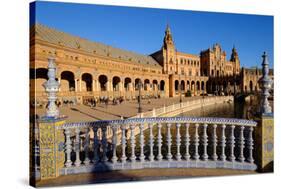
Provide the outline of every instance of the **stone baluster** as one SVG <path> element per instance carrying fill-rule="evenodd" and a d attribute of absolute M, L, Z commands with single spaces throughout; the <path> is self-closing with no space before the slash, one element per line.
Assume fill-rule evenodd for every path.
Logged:
<path fill-rule="evenodd" d="M 252 137 L 253 133 L 252 135 L 254 129 L 253 128 L 251 125 L 249 128 L 248 143 L 249 155 L 247 159 L 248 162 L 253 163 L 254 163 L 253 154 L 253 148 L 254 150 L 253 145 L 254 145 L 253 140 L 253 135 Z"/>
<path fill-rule="evenodd" d="M 198 151 L 199 143 L 199 138 L 198 131 L 199 125 L 197 122 L 195 125 L 195 130 L 194 143 L 195 149 L 194 158 L 197 162 L 199 159 L 199 155 Z"/>
<path fill-rule="evenodd" d="M 48 94 L 48 104 L 46 114 L 47 117 L 59 117 L 59 110 L 55 102 L 56 102 L 57 98 L 57 93 L 59 90 L 60 84 L 57 80 L 56 82 L 56 72 L 57 68 L 55 62 L 55 58 L 50 58 L 52 57 L 48 58 L 48 71 L 47 76 L 48 74 L 48 79 L 47 81 L 43 83 L 45 90 Z"/>
<path fill-rule="evenodd" d="M 108 160 L 107 155 L 107 126 L 103 126 L 102 129 L 102 151 L 103 149 L 102 157 L 102 161 L 106 161 Z"/>
<path fill-rule="evenodd" d="M 79 133 L 80 135 L 80 129 L 78 128 L 76 128 L 75 133 L 76 133 L 75 142 L 75 147 L 76 159 L 74 165 L 75 163 L 75 166 L 79 167 L 81 163 L 80 156 L 80 138 Z"/>
<path fill-rule="evenodd" d="M 89 165 L 90 161 L 89 156 L 89 150 L 90 136 L 90 130 L 88 127 L 86 130 L 86 134 L 84 144 L 85 158 L 84 163 L 85 165 Z"/>
<path fill-rule="evenodd" d="M 149 125 L 150 136 L 149 134 L 150 151 L 149 159 L 151 162 L 154 161 L 153 146 L 154 141 L 153 130 L 153 125 L 151 122 Z"/>
<path fill-rule="evenodd" d="M 126 125 L 121 125 L 122 134 L 121 137 L 122 151 L 122 155 L 121 159 L 122 163 L 125 163 L 127 158 L 126 155 Z"/>
<path fill-rule="evenodd" d="M 158 144 L 158 152 L 157 159 L 160 161 L 162 161 L 163 156 L 162 155 L 161 149 L 162 145 L 162 139 L 161 130 L 162 124 L 160 123 L 158 123 L 158 134 L 157 138 L 158 142 L 157 140 Z"/>
<path fill-rule="evenodd" d="M 231 129 L 230 138 L 229 137 L 230 141 L 230 153 L 229 160 L 233 162 L 234 161 L 235 161 L 234 149 L 235 147 L 235 137 L 234 135 L 235 125 L 231 125 Z"/>
<path fill-rule="evenodd" d="M 186 128 L 185 143 L 186 147 L 186 151 L 185 156 L 184 156 L 187 161 L 191 160 L 190 159 L 189 147 L 190 143 L 189 127 L 191 125 L 188 123 L 185 124 Z"/>
<path fill-rule="evenodd" d="M 208 155 L 207 150 L 208 142 L 207 129 L 208 125 L 206 124 L 207 123 L 203 124 L 203 138 L 202 136 L 203 141 L 202 141 L 204 149 L 202 157 L 203 162 L 204 161 L 208 160 Z"/>
<path fill-rule="evenodd" d="M 215 123 L 213 126 L 213 152 L 212 159 L 215 161 L 217 161 L 218 158 L 217 153 L 217 135 L 216 130 L 217 126 Z"/>
<path fill-rule="evenodd" d="M 140 124 L 139 129 L 140 127 L 140 157 L 139 157 L 141 162 L 144 162 L 145 158 L 144 151 L 144 142 L 145 144 L 143 131 L 144 127 L 144 124 L 142 124 L 144 123 Z"/>
<path fill-rule="evenodd" d="M 181 124 L 179 123 L 177 123 L 176 126 L 176 134 L 177 132 L 176 137 L 177 152 L 176 157 L 177 161 L 180 161 L 181 159 L 180 147 L 181 143 L 180 128 Z"/>
<path fill-rule="evenodd" d="M 168 123 L 167 126 L 167 145 L 168 149 L 167 156 L 168 161 L 171 161 L 172 160 L 171 147 L 172 141 L 171 132 L 170 128 L 171 130 L 171 123 Z"/>
<path fill-rule="evenodd" d="M 136 161 L 135 150 L 135 145 L 136 147 L 135 143 L 135 139 L 134 130 L 135 126 L 134 125 L 130 125 L 131 135 L 131 159 L 130 157 L 131 161 L 131 162 L 135 162 Z"/>
<path fill-rule="evenodd" d="M 244 138 L 244 126 L 241 126 L 240 129 L 239 144 L 240 149 L 239 160 L 242 162 L 244 162 L 245 159 L 244 154 L 244 143 L 245 145 Z"/>
<path fill-rule="evenodd" d="M 94 155 L 93 162 L 96 163 L 99 161 L 99 155 L 98 151 L 99 149 L 99 145 L 98 130 L 99 128 L 98 127 L 94 127 L 93 129 L 94 133 L 94 141 L 93 145 Z"/>
<path fill-rule="evenodd" d="M 269 91 L 271 88 L 273 83 L 270 77 L 269 76 L 269 63 L 268 61 L 266 52 L 264 52 L 263 56 L 262 54 L 263 59 L 262 66 L 262 76 L 259 80 L 258 82 L 261 90 L 260 111 L 261 115 L 271 115 L 272 113 L 272 109 L 268 100 L 268 98 L 270 95 Z"/>
<path fill-rule="evenodd" d="M 71 133 L 70 129 L 65 129 L 66 143 L 65 143 L 66 145 L 65 150 L 66 154 L 66 158 L 65 167 L 71 167 L 72 163 L 71 158 L 72 145 L 71 144 L 70 133 Z"/>
<path fill-rule="evenodd" d="M 113 153 L 112 157 L 111 161 L 112 159 L 112 163 L 116 163 L 117 161 L 116 146 L 117 148 L 117 126 L 115 125 L 113 126 L 112 127 L 112 133 L 113 131 L 112 140 L 112 152 L 113 150 L 112 154 Z"/>
<path fill-rule="evenodd" d="M 224 123 L 222 126 L 221 144 L 221 154 L 220 159 L 224 162 L 226 159 L 225 151 L 226 143 L 225 130 L 226 126 Z"/>

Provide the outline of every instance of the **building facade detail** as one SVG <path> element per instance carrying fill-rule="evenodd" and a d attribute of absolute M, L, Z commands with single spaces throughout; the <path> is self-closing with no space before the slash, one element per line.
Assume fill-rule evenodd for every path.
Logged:
<path fill-rule="evenodd" d="M 238 52 L 234 46 L 228 61 L 226 53 L 217 43 L 211 48 L 201 51 L 199 55 L 190 54 L 178 51 L 176 48 L 171 29 L 168 25 L 165 31 L 162 47 L 159 50 L 149 55 L 143 55 L 135 53 L 77 37 L 45 26 L 40 24 L 35 24 L 31 29 L 31 49 L 30 53 L 31 65 L 30 75 L 31 79 L 30 86 L 31 96 L 36 94 L 38 101 L 46 99 L 46 95 L 44 91 L 43 83 L 47 81 L 48 56 L 56 58 L 57 68 L 56 80 L 60 84 L 60 88 L 58 92 L 58 99 L 71 101 L 76 103 L 80 103 L 90 98 L 96 98 L 107 97 L 110 99 L 117 97 L 123 97 L 126 99 L 135 99 L 139 96 L 138 87 L 139 80 L 142 84 L 141 89 L 143 97 L 173 97 L 181 95 L 189 95 L 194 96 L 208 93 L 229 94 L 233 94 L 237 92 L 246 92 L 259 90 L 258 82 L 259 76 L 259 69 L 255 77 L 245 68 L 240 68 L 240 62 Z M 270 74 L 274 75 L 271 69 Z"/>

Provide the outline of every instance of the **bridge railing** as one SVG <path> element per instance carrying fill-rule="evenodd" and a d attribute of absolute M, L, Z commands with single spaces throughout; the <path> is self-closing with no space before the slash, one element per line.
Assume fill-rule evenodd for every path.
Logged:
<path fill-rule="evenodd" d="M 157 118 L 138 118 L 122 120 L 104 121 L 76 123 L 66 123 L 59 129 L 63 129 L 65 136 L 65 146 L 64 144 L 65 160 L 64 167 L 60 169 L 60 174 L 68 174 L 98 171 L 149 168 L 195 167 L 198 168 L 223 168 L 247 170 L 255 170 L 257 167 L 254 162 L 253 155 L 254 144 L 253 133 L 257 123 L 253 121 L 240 119 L 196 117 L 161 117 Z M 135 130 L 139 130 L 139 134 L 135 134 Z M 110 138 L 106 135 L 112 134 Z"/>
<path fill-rule="evenodd" d="M 158 108 L 153 109 L 153 110 L 142 113 L 140 114 L 142 115 L 137 115 L 130 118 L 147 117 L 158 117 L 164 115 L 162 114 L 173 112 L 179 110 L 184 110 L 188 108 L 190 110 L 198 108 L 204 106 L 212 105 L 213 104 L 225 102 L 231 100 L 233 101 L 233 97 L 231 96 L 211 96 L 211 97 L 196 99 L 191 99 L 187 101 L 170 105 L 169 106 L 165 106 Z"/>

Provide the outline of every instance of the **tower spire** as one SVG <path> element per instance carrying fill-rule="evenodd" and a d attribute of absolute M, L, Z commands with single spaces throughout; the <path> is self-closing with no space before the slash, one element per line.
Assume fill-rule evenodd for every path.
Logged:
<path fill-rule="evenodd" d="M 235 45 L 233 45 L 231 56 L 231 59 L 230 60 L 234 62 L 236 62 L 234 61 L 238 59 L 238 55 L 237 51 L 235 47 Z"/>
<path fill-rule="evenodd" d="M 235 44 L 233 44 L 232 53 L 234 52 L 237 53 L 235 46 Z"/>
<path fill-rule="evenodd" d="M 167 23 L 166 29 L 165 32 L 165 36 L 163 41 L 164 43 L 164 47 L 167 47 L 167 45 L 174 45 L 171 31 L 169 24 Z"/>
<path fill-rule="evenodd" d="M 168 22 L 166 26 L 166 31 L 164 32 L 168 33 L 171 33 L 170 27 Z"/>

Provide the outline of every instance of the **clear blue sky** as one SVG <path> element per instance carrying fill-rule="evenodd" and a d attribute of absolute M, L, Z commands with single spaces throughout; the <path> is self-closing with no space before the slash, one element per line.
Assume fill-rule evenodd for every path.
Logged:
<path fill-rule="evenodd" d="M 263 51 L 267 51 L 269 56 L 270 67 L 273 67 L 273 16 L 267 16 L 236 14 L 215 13 L 177 10 L 142 8 L 135 8 L 116 6 L 106 6 L 86 4 L 59 3 L 49 2 L 37 2 L 36 7 L 36 22 L 46 25 L 77 36 L 109 45 L 143 54 L 150 54 L 160 49 L 162 45 L 164 33 L 167 23 L 170 25 L 176 47 L 178 51 L 199 55 L 200 51 L 209 48 L 215 43 L 219 43 L 226 52 L 229 60 L 233 44 L 237 48 L 242 66 L 250 67 L 260 65 L 262 60 L 261 57 Z M 31 25 L 34 23 L 31 18 Z"/>

